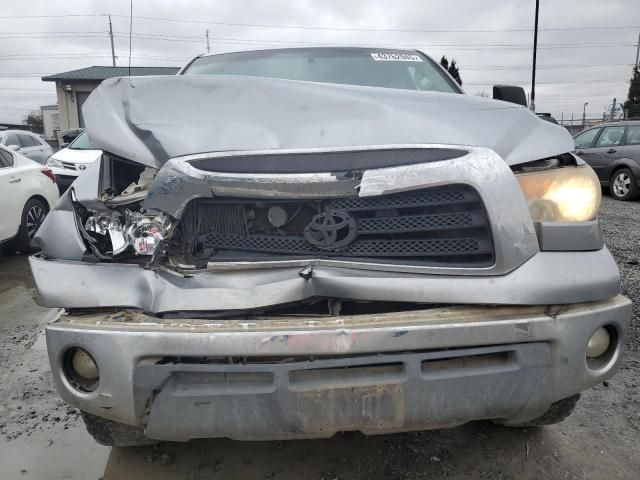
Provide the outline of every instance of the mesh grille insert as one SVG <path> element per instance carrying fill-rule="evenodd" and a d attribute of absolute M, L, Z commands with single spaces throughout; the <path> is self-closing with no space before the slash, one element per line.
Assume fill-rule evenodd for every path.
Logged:
<path fill-rule="evenodd" d="M 468 185 L 450 185 L 374 197 L 356 197 L 322 200 L 243 199 L 219 198 L 194 200 L 185 211 L 181 225 L 183 239 L 195 238 L 200 255 L 214 261 L 282 259 L 311 257 L 316 258 L 347 258 L 388 262 L 400 261 L 413 264 L 482 267 L 493 264 L 494 255 L 489 223 L 481 199 L 476 191 Z M 280 221 L 273 221 L 275 212 Z"/>

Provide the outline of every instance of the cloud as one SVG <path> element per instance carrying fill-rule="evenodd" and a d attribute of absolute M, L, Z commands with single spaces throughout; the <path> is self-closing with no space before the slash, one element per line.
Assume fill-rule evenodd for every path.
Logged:
<path fill-rule="evenodd" d="M 206 49 L 205 30 L 209 28 L 212 53 L 269 46 L 293 46 L 305 43 L 385 45 L 417 48 L 437 59 L 442 55 L 457 59 L 467 93 L 488 92 L 495 83 L 518 83 L 530 90 L 534 2 L 503 0 L 452 0 L 433 2 L 398 0 L 391 2 L 380 0 L 325 0 L 219 0 L 215 2 L 188 0 L 134 0 L 132 65 L 160 65 L 179 66 Z M 583 103 L 589 101 L 588 114 L 599 118 L 612 97 L 625 100 L 640 23 L 640 11 L 635 0 L 584 0 L 580 2 L 559 0 L 541 3 L 536 100 L 538 111 L 548 111 L 559 117 L 581 116 Z M 111 12 L 119 65 L 128 62 L 129 0 L 88 0 L 75 5 L 38 0 L 29 2 L 4 2 L 0 17 L 0 120 L 19 121 L 29 110 L 55 101 L 53 84 L 44 84 L 37 76 L 8 77 L 8 75 L 51 74 L 93 65 L 111 64 L 106 14 Z M 142 17 L 194 21 L 190 22 L 150 20 Z M 49 15 L 58 17 L 26 18 L 30 15 Z M 93 14 L 89 17 L 64 15 Z M 590 30 L 584 27 L 608 27 Z"/>

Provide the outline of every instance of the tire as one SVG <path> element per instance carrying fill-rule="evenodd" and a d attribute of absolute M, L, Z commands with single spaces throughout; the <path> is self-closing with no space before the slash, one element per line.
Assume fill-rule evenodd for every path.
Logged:
<path fill-rule="evenodd" d="M 37 198 L 30 198 L 24 206 L 21 218 L 21 222 L 19 230 L 14 242 L 17 250 L 22 253 L 28 253 L 35 250 L 31 245 L 31 241 L 49 211 L 48 206 L 41 200 Z"/>
<path fill-rule="evenodd" d="M 610 190 L 611 194 L 615 199 L 623 201 L 629 201 L 638 198 L 640 191 L 638 187 L 637 180 L 631 169 L 623 168 L 614 172 L 611 178 L 610 185 Z"/>
<path fill-rule="evenodd" d="M 160 442 L 156 441 L 145 436 L 142 428 L 131 426 L 93 415 L 86 412 L 81 412 L 84 423 L 88 432 L 95 440 L 99 444 L 112 447 L 134 447 L 152 445 Z"/>
<path fill-rule="evenodd" d="M 580 397 L 580 394 L 576 394 L 572 396 L 553 403 L 547 411 L 542 415 L 526 422 L 514 424 L 513 423 L 507 424 L 496 422 L 500 425 L 512 428 L 517 428 L 538 427 L 560 423 L 572 414 Z"/>

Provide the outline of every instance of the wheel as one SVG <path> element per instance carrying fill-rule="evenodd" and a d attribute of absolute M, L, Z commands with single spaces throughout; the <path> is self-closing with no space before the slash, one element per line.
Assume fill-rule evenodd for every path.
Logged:
<path fill-rule="evenodd" d="M 94 438 L 96 442 L 102 445 L 114 447 L 131 447 L 151 445 L 158 443 L 156 440 L 150 439 L 145 436 L 142 428 L 131 426 L 93 415 L 86 412 L 81 412 L 84 423 L 89 434 Z"/>
<path fill-rule="evenodd" d="M 636 178 L 631 170 L 626 168 L 615 171 L 610 182 L 611 187 L 610 189 L 613 197 L 619 200 L 625 201 L 632 200 L 638 197 L 639 190 Z"/>
<path fill-rule="evenodd" d="M 572 396 L 558 401 L 552 404 L 548 410 L 542 415 L 526 422 L 514 424 L 512 423 L 506 424 L 498 422 L 494 422 L 504 426 L 521 428 L 546 426 L 559 423 L 569 417 L 574 410 L 581 394 L 576 394 Z"/>
<path fill-rule="evenodd" d="M 30 252 L 34 250 L 30 244 L 38 229 L 44 220 L 48 212 L 48 206 L 42 201 L 36 198 L 30 198 L 24 207 L 21 218 L 21 224 L 15 241 L 15 245 L 18 251 L 25 253 Z"/>

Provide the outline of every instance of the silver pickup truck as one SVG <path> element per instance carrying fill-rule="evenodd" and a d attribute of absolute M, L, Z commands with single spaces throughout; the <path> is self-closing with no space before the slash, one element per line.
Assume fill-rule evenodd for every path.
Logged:
<path fill-rule="evenodd" d="M 250 440 L 328 437 L 339 431 L 361 431 L 367 434 L 451 427 L 482 418 L 509 426 L 557 423 L 570 413 L 581 391 L 612 376 L 619 367 L 630 318 L 630 302 L 620 295 L 618 267 L 603 243 L 597 217 L 601 194 L 598 178 L 574 153 L 573 139 L 562 127 L 543 121 L 516 103 L 465 95 L 448 73 L 422 52 L 390 49 L 312 48 L 255 51 L 197 57 L 176 76 L 109 79 L 102 83 L 84 105 L 84 116 L 92 144 L 106 152 L 68 190 L 44 222 L 34 241 L 43 251 L 29 259 L 41 305 L 66 309 L 47 329 L 48 352 L 58 391 L 64 400 L 82 411 L 88 430 L 100 443 L 122 446 L 210 437 Z M 497 98 L 512 95 L 515 89 L 495 88 Z"/>

